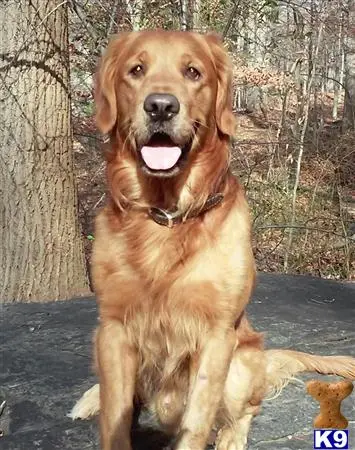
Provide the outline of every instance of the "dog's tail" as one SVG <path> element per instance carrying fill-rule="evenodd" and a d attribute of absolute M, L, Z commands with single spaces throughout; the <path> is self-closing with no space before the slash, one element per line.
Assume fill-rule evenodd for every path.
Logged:
<path fill-rule="evenodd" d="M 100 410 L 100 389 L 99 384 L 95 384 L 95 385 L 85 392 L 82 396 L 76 403 L 70 413 L 66 415 L 74 420 L 79 419 L 87 419 L 98 414 Z"/>
<path fill-rule="evenodd" d="M 325 375 L 337 375 L 348 379 L 355 380 L 355 358 L 344 356 L 326 356 L 314 355 L 296 351 L 277 349 L 275 350 L 266 350 L 267 371 L 266 369 L 268 387 L 268 391 L 277 395 L 290 381 L 295 379 L 295 375 L 302 372 L 316 372 Z"/>
<path fill-rule="evenodd" d="M 266 350 L 266 373 L 268 388 L 268 393 L 278 395 L 281 391 L 290 381 L 295 379 L 295 375 L 304 372 L 315 372 L 325 375 L 337 375 L 351 380 L 355 380 L 355 358 L 344 356 L 326 356 L 314 355 L 296 351 L 279 349 L 275 350 Z M 86 419 L 95 415 L 100 411 L 99 385 L 97 383 L 82 396 L 68 415 L 73 419 Z"/>

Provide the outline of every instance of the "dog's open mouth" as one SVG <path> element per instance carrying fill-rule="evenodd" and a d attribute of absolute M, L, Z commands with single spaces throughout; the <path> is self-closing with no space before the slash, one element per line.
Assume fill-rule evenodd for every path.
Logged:
<path fill-rule="evenodd" d="M 153 171 L 169 171 L 175 167 L 186 150 L 187 146 L 182 147 L 176 144 L 168 134 L 159 132 L 153 134 L 149 141 L 140 149 L 141 156 L 147 168 Z"/>

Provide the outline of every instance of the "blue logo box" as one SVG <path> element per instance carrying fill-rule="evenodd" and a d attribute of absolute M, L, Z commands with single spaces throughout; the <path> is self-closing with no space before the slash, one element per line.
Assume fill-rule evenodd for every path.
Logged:
<path fill-rule="evenodd" d="M 344 430 L 316 429 L 314 431 L 314 450 L 321 449 L 349 449 L 349 434 L 347 429 Z"/>

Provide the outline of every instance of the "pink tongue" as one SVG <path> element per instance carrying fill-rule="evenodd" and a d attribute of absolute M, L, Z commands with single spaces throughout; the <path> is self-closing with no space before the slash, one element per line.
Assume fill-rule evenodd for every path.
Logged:
<path fill-rule="evenodd" d="M 181 149 L 178 147 L 158 147 L 144 146 L 141 150 L 141 154 L 144 161 L 146 165 L 150 168 L 154 170 L 165 170 L 169 169 L 175 165 L 181 155 Z"/>

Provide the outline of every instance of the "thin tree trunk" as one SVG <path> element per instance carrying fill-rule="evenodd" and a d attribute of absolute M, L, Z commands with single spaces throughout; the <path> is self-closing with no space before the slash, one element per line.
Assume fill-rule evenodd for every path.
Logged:
<path fill-rule="evenodd" d="M 119 8 L 120 0 L 115 0 L 115 2 L 113 6 L 112 11 L 110 15 L 110 18 L 106 34 L 107 38 L 109 38 L 114 28 L 117 30 L 118 26 L 118 24 L 116 20 L 117 18 L 117 13 Z"/>
<path fill-rule="evenodd" d="M 285 253 L 284 264 L 284 269 L 287 273 L 289 266 L 289 256 L 292 248 L 293 240 L 293 235 L 296 217 L 296 209 L 297 195 L 300 179 L 301 166 L 303 157 L 305 135 L 308 127 L 310 104 L 310 100 L 317 64 L 318 54 L 324 25 L 322 20 L 320 22 L 316 46 L 312 54 L 312 68 L 309 74 L 305 89 L 304 97 L 306 98 L 305 107 L 302 125 L 299 142 L 299 149 L 297 158 L 296 175 L 293 189 L 292 200 L 291 226 L 290 229 Z"/>
<path fill-rule="evenodd" d="M 132 27 L 132 31 L 140 31 L 141 17 L 143 3 L 143 0 L 136 0 L 134 1 L 130 0 L 126 0 L 127 9 L 130 17 L 131 27 Z"/>
<path fill-rule="evenodd" d="M 0 288 L 0 301 L 39 301 L 67 299 L 89 292 L 81 237 L 77 214 L 77 196 L 73 168 L 70 104 L 67 4 L 60 0 L 11 0 L 0 4 L 0 27 L 1 31 L 0 48 L 2 63 L 0 70 L 0 101 L 3 113 L 0 125 L 0 137 L 2 145 L 0 161 L 0 238 L 2 245 L 0 260 L 1 279 Z"/>
<path fill-rule="evenodd" d="M 201 32 L 203 27 L 202 26 L 201 15 L 201 11 L 202 1 L 200 0 L 194 0 L 193 3 L 193 12 L 192 27 L 195 31 L 199 31 Z"/>
<path fill-rule="evenodd" d="M 348 5 L 348 33 L 346 41 L 345 58 L 345 86 L 346 88 L 344 110 L 344 123 L 345 129 L 347 128 L 355 130 L 355 30 L 355 6 L 353 0 L 349 0 Z"/>
<path fill-rule="evenodd" d="M 227 37 L 232 24 L 240 9 L 240 0 L 235 0 L 233 7 L 230 14 L 229 13 L 228 18 L 224 27 L 222 35 L 223 39 L 224 39 Z M 236 25 L 236 32 L 238 35 L 238 28 Z"/>
<path fill-rule="evenodd" d="M 249 7 L 245 4 L 244 9 L 242 16 L 242 27 L 243 43 L 242 50 L 244 54 L 245 58 L 249 56 L 249 30 L 247 24 L 248 24 L 249 12 Z"/>
<path fill-rule="evenodd" d="M 344 35 L 343 31 L 344 25 L 344 14 L 341 7 L 341 3 L 342 2 L 338 1 L 338 10 L 340 13 L 339 25 L 338 40 L 336 50 L 337 54 L 335 60 L 336 62 L 334 70 L 334 95 L 332 112 L 332 116 L 333 120 L 338 120 L 338 110 L 340 98 L 341 89 L 342 89 L 344 65 Z"/>
<path fill-rule="evenodd" d="M 189 1 L 187 0 L 180 0 L 180 26 L 182 31 L 186 31 L 189 30 Z"/>
<path fill-rule="evenodd" d="M 267 177 L 269 180 L 269 176 L 273 167 L 272 168 L 275 156 L 278 160 L 280 152 L 281 140 L 285 127 L 287 111 L 287 107 L 289 88 L 285 87 L 281 92 L 282 104 L 281 114 L 276 134 L 276 142 L 273 155 L 270 159 Z"/>

